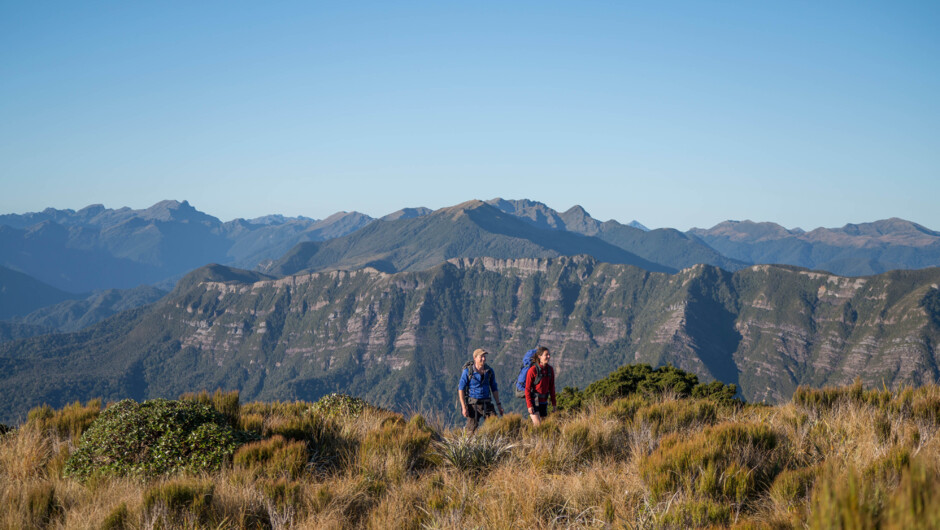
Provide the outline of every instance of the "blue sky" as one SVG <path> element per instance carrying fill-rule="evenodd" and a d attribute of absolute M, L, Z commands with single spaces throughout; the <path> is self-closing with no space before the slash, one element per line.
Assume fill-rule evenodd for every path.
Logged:
<path fill-rule="evenodd" d="M 562 211 L 578 203 L 599 219 L 637 220 L 651 227 L 708 227 L 726 219 L 753 219 L 809 229 L 900 216 L 940 231 L 940 2 L 446 2 L 0 2 L 0 213 L 35 211 L 48 206 L 77 209 L 92 203 L 141 208 L 163 199 L 187 199 L 197 208 L 224 220 L 275 213 L 321 218 L 340 210 L 357 210 L 377 217 L 406 206 L 443 207 L 474 198 L 531 198 Z"/>

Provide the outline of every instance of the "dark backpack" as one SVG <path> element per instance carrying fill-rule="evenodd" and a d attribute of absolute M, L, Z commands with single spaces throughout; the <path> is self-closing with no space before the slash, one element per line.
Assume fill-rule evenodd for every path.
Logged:
<path fill-rule="evenodd" d="M 536 355 L 537 349 L 531 349 L 525 353 L 522 361 L 522 365 L 514 387 L 514 393 L 516 397 L 525 399 L 525 384 L 528 371 L 532 366 L 536 366 L 536 378 L 534 384 L 537 385 L 540 381 L 542 377 L 541 369 L 537 367 L 538 361 Z"/>
<path fill-rule="evenodd" d="M 484 364 L 484 370 L 482 382 L 484 386 L 488 385 L 489 381 L 495 376 L 488 364 Z M 473 360 L 468 360 L 463 366 L 460 373 L 462 379 L 463 372 L 472 369 L 474 362 Z M 459 392 L 457 393 L 456 406 L 458 411 L 462 410 Z M 465 397 L 469 397 L 469 384 L 467 389 L 465 392 Z M 472 373 L 468 373 L 468 378 L 472 377 Z"/>

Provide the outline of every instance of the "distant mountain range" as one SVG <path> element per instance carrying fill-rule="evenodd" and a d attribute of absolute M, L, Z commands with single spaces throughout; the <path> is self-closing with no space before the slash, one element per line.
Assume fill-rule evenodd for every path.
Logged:
<path fill-rule="evenodd" d="M 350 272 L 337 270 L 278 277 L 216 265 L 204 267 L 183 278 L 171 293 L 154 304 L 124 312 L 75 333 L 36 337 L 0 343 L 0 422 L 20 421 L 28 408 L 45 402 L 57 407 L 77 399 L 171 396 L 196 388 L 239 388 L 245 399 L 315 399 L 331 391 L 345 391 L 390 407 L 450 411 L 458 369 L 475 347 L 489 348 L 505 398 L 519 408 L 507 391 L 522 352 L 539 343 L 551 347 L 560 385 L 583 385 L 625 363 L 673 364 L 703 377 L 738 384 L 746 399 L 776 402 L 787 399 L 798 384 L 845 384 L 860 376 L 865 383 L 892 386 L 936 381 L 940 373 L 936 346 L 940 341 L 940 268 L 894 272 L 866 278 L 848 278 L 791 267 L 759 265 L 732 272 L 701 264 L 673 274 L 651 272 L 632 265 L 603 263 L 587 256 L 544 259 L 455 258 L 427 269 L 389 274 L 370 268 Z M 471 216 L 473 206 L 456 209 L 452 215 Z"/>
<path fill-rule="evenodd" d="M 144 210 L 110 209 L 95 204 L 77 211 L 49 209 L 36 213 L 0 215 L 0 266 L 23 273 L 64 292 L 79 293 L 108 289 L 125 289 L 147 284 L 168 289 L 185 273 L 210 262 L 251 269 L 264 262 L 266 269 L 289 254 L 310 253 L 312 247 L 295 248 L 299 243 L 328 241 L 348 236 L 378 221 L 359 212 L 339 212 L 322 220 L 276 215 L 223 222 L 192 207 L 187 201 L 163 201 Z M 553 235 L 523 229 L 519 223 L 508 222 L 497 230 L 507 237 L 524 241 L 515 254 L 503 253 L 499 257 L 544 257 L 585 253 L 606 261 L 613 250 L 592 240 L 577 244 L 566 233 L 592 237 L 632 254 L 634 258 L 611 258 L 615 262 L 641 264 L 648 261 L 650 270 L 678 270 L 701 262 L 733 271 L 752 264 L 769 263 L 789 264 L 847 275 L 868 275 L 895 269 L 913 269 L 940 265 L 940 234 L 905 220 L 895 219 L 846 226 L 841 229 L 789 230 L 776 224 L 727 221 L 709 229 L 693 229 L 686 233 L 671 229 L 648 230 L 634 220 L 629 226 L 613 220 L 600 222 L 578 205 L 560 213 L 537 201 L 494 199 L 485 202 L 505 215 L 500 220 L 516 219 Z M 431 250 L 432 243 L 411 236 L 407 230 L 372 228 L 389 236 L 386 251 L 379 248 L 339 250 L 340 243 L 327 244 L 328 252 L 344 255 L 336 260 L 336 266 L 362 262 L 368 252 L 387 253 L 395 249 L 420 248 L 419 253 L 442 259 L 458 255 L 461 243 L 436 239 L 439 249 Z M 405 208 L 377 220 L 387 223 L 400 223 L 431 215 L 428 208 Z M 438 262 L 433 259 L 395 266 L 395 270 L 412 270 L 416 266 L 432 266 Z M 322 253 L 315 263 L 330 262 Z M 371 240 L 365 233 L 357 241 Z"/>
<path fill-rule="evenodd" d="M 223 222 L 192 207 L 188 202 L 163 201 L 143 210 L 89 206 L 78 211 L 49 209 L 36 213 L 0 215 L 0 321 L 6 321 L 0 331 L 0 341 L 56 331 L 72 331 L 94 323 L 118 311 L 151 303 L 164 291 L 146 285 L 169 289 L 187 272 L 211 262 L 284 276 L 306 271 L 369 268 L 388 273 L 425 270 L 453 258 L 492 257 L 502 259 L 589 255 L 603 262 L 634 265 L 652 271 L 672 273 L 702 263 L 734 272 L 755 263 L 789 264 L 847 275 L 867 275 L 895 269 L 914 269 L 940 265 L 940 234 L 908 221 L 894 219 L 807 232 L 770 223 L 728 221 L 706 230 L 647 229 L 634 220 L 629 226 L 613 220 L 600 222 L 578 205 L 559 213 L 539 201 L 497 199 L 474 201 L 434 211 L 427 208 L 405 208 L 378 219 L 356 212 L 339 212 L 322 220 L 274 214 L 253 219 Z"/>
<path fill-rule="evenodd" d="M 903 219 L 893 218 L 870 223 L 848 224 L 839 229 L 819 228 L 808 232 L 798 229 L 790 230 L 773 223 L 756 223 L 749 221 L 726 221 L 710 229 L 692 229 L 688 233 L 700 239 L 708 245 L 728 257 L 748 263 L 780 263 L 827 271 L 849 276 L 864 276 L 896 269 L 916 269 L 940 265 L 940 233 Z"/>
<path fill-rule="evenodd" d="M 321 242 L 306 242 L 297 245 L 277 261 L 262 265 L 260 271 L 280 276 L 306 271 L 371 267 L 383 272 L 416 271 L 431 268 L 451 258 L 474 257 L 490 257 L 506 259 L 523 257 L 536 258 L 587 254 L 609 263 L 632 264 L 651 271 L 675 272 L 676 268 L 649 261 L 599 238 L 568 231 L 562 227 L 547 229 L 528 218 L 505 214 L 502 210 L 481 201 L 469 202 L 416 217 L 373 223 L 349 235 Z M 642 234 L 638 229 L 628 228 Z"/>
<path fill-rule="evenodd" d="M 238 219 L 225 223 L 192 207 L 188 202 L 164 201 L 142 211 L 125 208 L 114 210 L 96 204 L 77 211 L 48 209 L 38 213 L 0 216 L 0 265 L 22 272 L 62 290 L 75 293 L 114 288 L 128 288 L 177 279 L 187 272 L 208 263 L 218 262 L 250 268 L 263 260 L 279 257 L 300 241 L 329 239 L 350 233 L 373 221 L 371 217 L 355 212 L 342 212 L 320 221 L 310 219 L 269 216 L 255 220 Z"/>

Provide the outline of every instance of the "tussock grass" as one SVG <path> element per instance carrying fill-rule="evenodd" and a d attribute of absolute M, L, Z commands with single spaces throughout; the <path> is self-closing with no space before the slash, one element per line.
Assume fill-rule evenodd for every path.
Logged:
<path fill-rule="evenodd" d="M 165 463 L 166 472 L 116 476 L 94 472 L 75 479 L 65 475 L 66 463 L 77 454 L 82 440 L 95 438 L 97 417 L 113 423 L 117 410 L 105 415 L 97 402 L 34 410 L 25 424 L 0 437 L 0 528 L 597 528 L 831 528 L 940 528 L 940 386 L 894 391 L 864 389 L 857 384 L 842 388 L 800 389 L 789 404 L 769 407 L 662 392 L 582 399 L 578 406 L 549 417 L 538 429 L 518 414 L 488 419 L 473 437 L 445 426 L 433 412 L 405 416 L 336 395 L 321 402 L 238 403 L 237 393 L 205 392 L 183 396 L 232 430 L 237 449 L 204 468 Z M 151 470 L 155 464 L 143 460 L 134 464 Z M 200 454 L 174 449 L 190 460 Z"/>

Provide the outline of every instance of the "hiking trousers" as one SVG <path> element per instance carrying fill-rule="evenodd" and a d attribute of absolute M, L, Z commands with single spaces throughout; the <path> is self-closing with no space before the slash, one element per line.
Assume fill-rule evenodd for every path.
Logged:
<path fill-rule="evenodd" d="M 497 411 L 491 401 L 487 400 L 485 401 L 477 401 L 474 403 L 468 403 L 468 415 L 466 425 L 466 429 L 469 434 L 473 434 L 479 425 L 486 417 L 490 416 L 497 415 Z"/>

